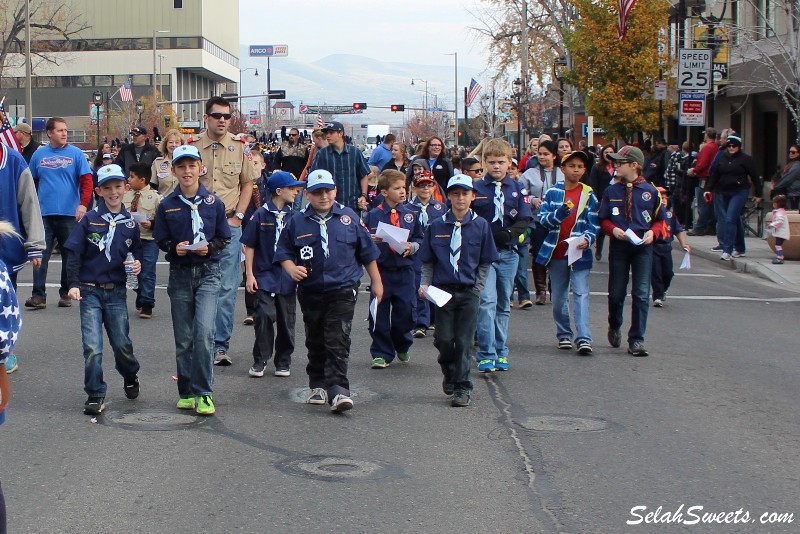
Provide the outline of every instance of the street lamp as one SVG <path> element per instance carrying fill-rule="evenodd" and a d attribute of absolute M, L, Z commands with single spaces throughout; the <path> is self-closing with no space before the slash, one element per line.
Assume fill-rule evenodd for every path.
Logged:
<path fill-rule="evenodd" d="M 138 125 L 141 125 L 142 121 L 142 115 L 144 111 L 145 107 L 143 102 L 140 99 L 136 104 L 136 111 L 138 114 Z"/>
<path fill-rule="evenodd" d="M 428 81 L 426 80 L 420 79 L 416 79 L 412 78 L 410 86 L 411 85 L 415 85 L 414 81 L 419 81 L 424 83 L 425 85 L 425 111 L 427 117 L 428 103 Z"/>
<path fill-rule="evenodd" d="M 153 78 L 152 80 L 153 102 L 155 106 L 157 102 L 157 81 L 158 73 L 156 69 L 157 57 L 157 34 L 162 33 L 170 33 L 170 30 L 154 30 L 152 39 L 153 57 Z"/>
<path fill-rule="evenodd" d="M 559 115 L 558 138 L 561 138 L 563 130 L 563 115 L 564 99 L 563 76 L 560 76 L 561 70 L 557 67 L 566 67 L 568 64 L 566 57 L 561 56 L 554 61 L 553 70 L 555 78 L 559 81 Z"/>
<path fill-rule="evenodd" d="M 95 111 L 97 127 L 97 145 L 99 150 L 100 144 L 100 109 L 102 105 L 103 99 L 103 94 L 99 90 L 95 90 L 93 94 L 93 102 L 95 107 Z"/>
<path fill-rule="evenodd" d="M 239 101 L 239 109 L 242 109 L 241 97 L 243 93 L 243 88 L 242 73 L 251 70 L 255 71 L 254 76 L 259 77 L 258 69 L 254 67 L 249 67 L 251 68 L 240 69 L 240 77 L 238 89 L 239 98 L 238 103 Z"/>
<path fill-rule="evenodd" d="M 517 157 L 519 162 L 522 157 L 522 139 L 521 118 L 522 110 L 521 101 L 523 94 L 523 82 L 519 77 L 513 81 L 513 95 L 516 99 L 517 115 Z"/>

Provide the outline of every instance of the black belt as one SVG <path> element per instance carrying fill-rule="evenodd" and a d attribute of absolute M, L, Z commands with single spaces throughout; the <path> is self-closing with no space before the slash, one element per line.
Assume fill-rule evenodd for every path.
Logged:
<path fill-rule="evenodd" d="M 97 283 L 83 282 L 79 282 L 84 285 L 97 288 L 107 290 L 113 289 L 118 286 L 123 284 L 111 283 Z"/>
<path fill-rule="evenodd" d="M 448 292 L 457 292 L 470 291 L 474 289 L 474 285 L 458 284 L 447 284 L 445 285 L 440 285 L 436 287 L 440 287 L 439 288 Z"/>

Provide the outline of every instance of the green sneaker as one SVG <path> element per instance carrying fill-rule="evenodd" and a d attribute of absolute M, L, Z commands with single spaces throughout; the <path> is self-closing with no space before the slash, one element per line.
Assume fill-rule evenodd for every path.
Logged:
<path fill-rule="evenodd" d="M 371 366 L 372 369 L 381 369 L 385 368 L 389 366 L 389 363 L 386 362 L 384 358 L 377 357 L 372 359 Z"/>
<path fill-rule="evenodd" d="M 195 397 L 190 397 L 188 398 L 180 398 L 177 404 L 177 409 L 187 410 L 191 410 L 195 409 L 196 404 L 195 403 Z"/>
<path fill-rule="evenodd" d="M 198 401 L 196 411 L 197 414 L 202 415 L 213 415 L 215 411 L 214 403 L 211 395 L 203 395 L 198 397 Z"/>
<path fill-rule="evenodd" d="M 410 352 L 398 352 L 397 354 L 397 358 L 402 362 L 408 362 L 410 359 Z"/>

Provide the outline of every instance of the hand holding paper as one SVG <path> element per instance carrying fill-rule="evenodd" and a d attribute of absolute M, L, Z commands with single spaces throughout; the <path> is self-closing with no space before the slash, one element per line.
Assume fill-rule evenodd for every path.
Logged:
<path fill-rule="evenodd" d="M 387 243 L 393 251 L 399 254 L 403 254 L 405 250 L 409 235 L 409 230 L 381 222 L 379 222 L 376 231 L 375 236 L 381 238 L 383 242 Z"/>
<path fill-rule="evenodd" d="M 586 243 L 586 239 L 582 236 L 575 236 L 567 238 L 565 241 L 568 247 L 567 251 L 567 255 L 568 265 L 572 265 L 576 261 L 582 257 L 583 253 L 583 249 L 579 248 L 582 243 Z"/>
<path fill-rule="evenodd" d="M 426 299 L 433 303 L 438 307 L 442 307 L 452 298 L 451 294 L 434 286 L 431 285 L 426 287 L 423 291 L 423 293 Z"/>
<path fill-rule="evenodd" d="M 683 259 L 679 268 L 680 269 L 690 270 L 691 267 L 690 252 L 688 249 L 683 249 L 685 250 L 685 254 Z"/>
<path fill-rule="evenodd" d="M 197 243 L 184 245 L 183 248 L 186 250 L 192 251 L 201 249 L 208 246 L 209 243 L 205 240 L 202 240 Z"/>
<path fill-rule="evenodd" d="M 643 239 L 639 238 L 630 228 L 625 230 L 625 235 L 630 242 L 635 245 L 639 245 L 643 243 Z"/>

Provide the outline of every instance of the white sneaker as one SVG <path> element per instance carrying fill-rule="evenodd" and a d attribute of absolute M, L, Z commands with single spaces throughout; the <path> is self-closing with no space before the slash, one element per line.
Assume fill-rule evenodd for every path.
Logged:
<path fill-rule="evenodd" d="M 730 261 L 732 257 L 730 253 L 725 252 L 721 255 L 720 260 L 726 261 Z"/>
<path fill-rule="evenodd" d="M 663 303 L 662 299 L 655 299 L 653 303 L 654 307 L 660 308 L 663 307 Z"/>
<path fill-rule="evenodd" d="M 331 407 L 331 411 L 337 413 L 349 410 L 353 408 L 354 404 L 351 398 L 345 395 L 341 394 L 337 394 L 334 398 Z"/>
<path fill-rule="evenodd" d="M 741 252 L 734 250 L 734 252 L 730 255 L 734 258 L 739 258 L 744 257 L 747 255 L 743 252 Z"/>
<path fill-rule="evenodd" d="M 307 400 L 307 403 L 317 405 L 323 405 L 327 403 L 328 398 L 326 390 L 322 388 L 316 388 L 312 390 L 310 395 Z"/>

